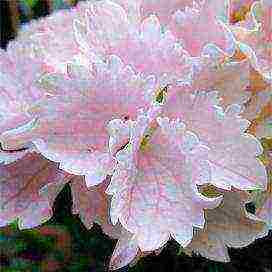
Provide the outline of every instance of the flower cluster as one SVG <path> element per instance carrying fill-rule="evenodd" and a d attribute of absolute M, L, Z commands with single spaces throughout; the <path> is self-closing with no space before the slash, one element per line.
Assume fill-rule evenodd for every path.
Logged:
<path fill-rule="evenodd" d="M 263 149 L 259 139 L 272 136 L 271 122 L 272 118 L 272 31 L 271 20 L 272 4 L 270 0 L 249 1 L 225 0 L 111 0 L 82 2 L 70 10 L 56 12 L 47 17 L 31 23 L 21 30 L 16 40 L 11 42 L 6 51 L 0 51 L 0 227 L 18 219 L 20 228 L 30 228 L 40 225 L 51 217 L 54 200 L 65 184 L 69 183 L 72 191 L 74 213 L 78 214 L 87 228 L 91 228 L 94 222 L 100 224 L 105 233 L 118 241 L 110 262 L 110 269 L 116 269 L 126 265 L 153 251 L 159 252 L 170 238 L 176 240 L 187 253 L 197 252 L 208 258 L 224 262 L 229 260 L 227 247 L 245 247 L 259 237 L 267 235 L 272 219 L 272 198 L 268 175 L 272 159 L 261 160 Z M 264 192 L 265 202 L 255 215 L 246 212 L 245 205 L 257 192 Z"/>

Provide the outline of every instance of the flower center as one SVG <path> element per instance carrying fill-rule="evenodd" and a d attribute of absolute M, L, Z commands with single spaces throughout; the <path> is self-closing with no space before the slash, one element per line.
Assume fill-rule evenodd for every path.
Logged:
<path fill-rule="evenodd" d="M 151 144 L 150 141 L 157 127 L 156 125 L 156 127 L 152 127 L 148 128 L 147 132 L 145 133 L 144 134 L 144 135 L 141 140 L 139 149 L 144 152 L 145 151 L 149 150 L 151 148 Z"/>
<path fill-rule="evenodd" d="M 156 102 L 161 103 L 163 103 L 166 96 L 168 92 L 168 89 L 170 85 L 168 83 L 166 86 L 162 88 L 158 88 L 158 90 L 156 92 Z"/>

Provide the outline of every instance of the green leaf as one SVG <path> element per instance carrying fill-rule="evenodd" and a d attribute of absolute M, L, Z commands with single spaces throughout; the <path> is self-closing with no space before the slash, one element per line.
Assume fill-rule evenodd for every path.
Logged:
<path fill-rule="evenodd" d="M 39 0 L 22 0 L 22 2 L 23 2 L 31 8 L 32 8 L 36 5 Z"/>

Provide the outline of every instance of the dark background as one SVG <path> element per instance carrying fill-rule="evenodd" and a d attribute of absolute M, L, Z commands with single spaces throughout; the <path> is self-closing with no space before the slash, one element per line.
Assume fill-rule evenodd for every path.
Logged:
<path fill-rule="evenodd" d="M 69 186 L 66 186 L 55 202 L 53 218 L 41 227 L 31 230 L 18 231 L 16 222 L 10 226 L 0 229 L 0 272 L 48 272 L 52 271 L 63 272 L 98 272 L 106 271 L 110 256 L 114 249 L 115 241 L 111 240 L 102 233 L 100 228 L 97 224 L 90 231 L 85 228 L 77 216 L 71 214 L 71 196 Z M 143 258 L 132 268 L 124 268 L 117 271 L 122 272 L 126 271 L 135 272 L 148 272 L 152 271 L 161 272 L 272 272 L 272 231 L 270 235 L 263 239 L 258 240 L 246 248 L 240 249 L 229 249 L 231 262 L 226 264 L 210 261 L 199 256 L 189 257 L 179 252 L 178 244 L 172 241 L 168 245 L 159 256 L 150 256 Z M 16 38 L 16 31 L 19 25 L 35 18 L 49 14 L 53 8 L 52 0 L 44 0 L 26 1 L 30 6 L 24 6 L 23 1 L 18 6 L 18 1 L 10 0 L 0 0 L 1 8 L 0 18 L 1 40 L 1 48 L 5 48 L 9 40 Z M 255 208 L 251 205 L 247 206 L 251 210 Z M 67 7 L 59 3 L 59 7 Z M 30 16 L 26 10 L 31 10 Z M 73 5 L 78 1 L 71 1 Z"/>

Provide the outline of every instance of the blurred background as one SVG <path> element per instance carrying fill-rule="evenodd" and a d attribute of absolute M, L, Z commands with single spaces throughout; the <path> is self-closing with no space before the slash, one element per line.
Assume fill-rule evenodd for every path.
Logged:
<path fill-rule="evenodd" d="M 67 185 L 55 201 L 53 218 L 45 224 L 36 229 L 20 231 L 15 221 L 10 227 L 0 228 L 0 272 L 98 272 L 107 271 L 107 267 L 115 242 L 103 234 L 99 226 L 95 225 L 92 230 L 88 230 L 84 227 L 79 218 L 71 213 L 71 193 Z M 178 244 L 171 241 L 159 256 L 151 255 L 143 258 L 133 267 L 127 267 L 117 271 L 122 272 L 148 272 L 152 271 L 161 272 L 272 272 L 272 231 L 268 237 L 258 240 L 247 248 L 239 249 L 229 249 L 232 262 L 225 264 L 213 262 L 198 256 L 189 257 L 179 250 Z M 78 0 L 0 0 L 1 8 L 0 18 L 1 40 L 1 48 L 6 48 L 8 42 L 16 37 L 17 32 L 21 25 L 42 16 L 46 16 L 55 10 L 67 8 L 77 4 Z M 247 208 L 254 213 L 254 205 L 249 204 Z"/>

